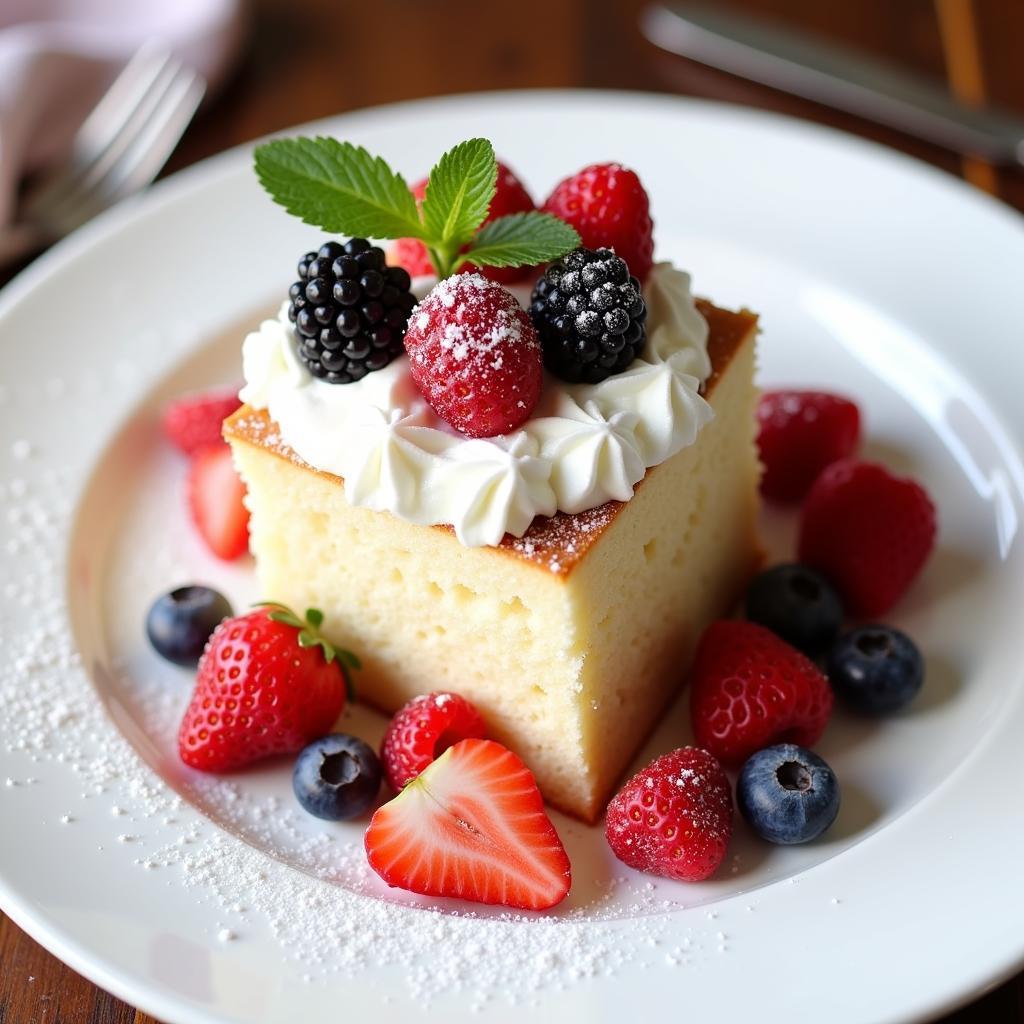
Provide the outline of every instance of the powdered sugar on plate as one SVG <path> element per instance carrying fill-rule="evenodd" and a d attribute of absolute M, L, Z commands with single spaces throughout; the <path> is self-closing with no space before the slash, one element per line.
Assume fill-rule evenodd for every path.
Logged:
<path fill-rule="evenodd" d="M 8 637 L 0 670 L 0 744 L 25 767 L 0 793 L 34 785 L 40 764 L 71 776 L 80 797 L 52 822 L 55 828 L 75 830 L 85 806 L 93 828 L 101 821 L 104 835 L 94 855 L 122 854 L 155 884 L 179 886 L 186 897 L 210 909 L 215 924 L 198 940 L 244 949 L 247 935 L 270 933 L 288 964 L 310 983 L 356 978 L 380 969 L 395 969 L 409 998 L 420 1004 L 454 994 L 481 1008 L 493 1000 L 527 1005 L 543 992 L 614 974 L 627 965 L 662 964 L 685 967 L 717 947 L 699 924 L 686 927 L 686 946 L 679 945 L 682 888 L 630 873 L 609 856 L 600 832 L 556 816 L 574 864 L 574 891 L 564 907 L 549 915 L 524 914 L 418 897 L 386 888 L 365 863 L 361 823 L 330 825 L 305 815 L 290 794 L 290 761 L 273 762 L 240 775 L 219 778 L 187 772 L 174 757 L 176 728 L 192 684 L 189 674 L 160 662 L 145 646 L 142 625 L 149 600 L 188 579 L 210 580 L 242 607 L 256 596 L 251 564 L 227 567 L 209 561 L 190 532 L 178 498 L 183 468 L 152 436 L 144 459 L 126 463 L 126 446 L 137 447 L 138 437 L 124 435 L 101 466 L 76 517 L 69 558 L 70 592 L 52 539 L 70 532 L 74 514 L 62 472 L 51 469 L 31 481 L 14 477 L 2 484 L 10 545 L 31 553 L 38 571 L 7 585 L 3 624 Z M 386 721 L 357 706 L 348 710 L 342 726 L 376 743 Z M 111 473 L 122 474 L 117 500 L 111 500 Z M 105 702 L 120 722 L 120 732 L 104 712 Z"/>

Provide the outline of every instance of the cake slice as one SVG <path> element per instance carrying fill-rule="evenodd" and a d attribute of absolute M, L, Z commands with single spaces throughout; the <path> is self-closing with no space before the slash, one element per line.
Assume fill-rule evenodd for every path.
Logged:
<path fill-rule="evenodd" d="M 358 652 L 364 663 L 357 680 L 359 699 L 391 713 L 416 694 L 448 689 L 466 696 L 482 710 L 492 736 L 523 757 L 549 803 L 588 822 L 595 821 L 624 770 L 684 680 L 697 639 L 705 626 L 732 606 L 761 560 L 755 529 L 759 467 L 754 440 L 756 316 L 697 302 L 709 325 L 708 351 L 713 370 L 702 391 L 715 413 L 695 442 L 647 472 L 628 502 L 611 501 L 586 512 L 537 517 L 522 538 L 506 536 L 499 546 L 464 547 L 448 527 L 416 525 L 385 512 L 350 505 L 342 478 L 312 468 L 289 448 L 269 414 L 244 406 L 225 423 L 225 433 L 248 489 L 251 540 L 264 596 L 296 608 L 317 607 L 325 614 L 324 631 L 333 642 Z"/>

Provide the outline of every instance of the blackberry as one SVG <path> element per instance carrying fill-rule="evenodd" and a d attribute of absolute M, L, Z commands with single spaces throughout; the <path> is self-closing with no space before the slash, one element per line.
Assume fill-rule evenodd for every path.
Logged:
<path fill-rule="evenodd" d="M 568 382 L 597 383 L 626 369 L 642 351 L 646 340 L 646 309 L 639 280 L 630 274 L 626 263 L 607 248 L 592 250 L 580 247 L 549 266 L 533 290 L 530 313 L 542 342 L 545 364 L 552 373 Z"/>
<path fill-rule="evenodd" d="M 404 338 L 409 314 L 417 302 L 410 290 L 410 276 L 404 268 L 386 266 L 383 250 L 360 238 L 353 238 L 343 243 L 330 241 L 302 257 L 298 264 L 299 280 L 291 285 L 288 316 L 294 324 L 298 356 L 314 376 L 333 384 L 348 384 L 360 379 L 370 372 L 382 369 L 404 352 Z"/>

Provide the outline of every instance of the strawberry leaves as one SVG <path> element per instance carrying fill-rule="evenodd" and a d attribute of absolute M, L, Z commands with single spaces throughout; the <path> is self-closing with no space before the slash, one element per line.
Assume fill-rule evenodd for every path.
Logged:
<path fill-rule="evenodd" d="M 298 629 L 297 642 L 300 648 L 320 647 L 327 665 L 337 659 L 345 682 L 349 700 L 355 699 L 355 693 L 350 671 L 362 669 L 361 662 L 355 654 L 347 650 L 333 646 L 319 631 L 323 621 L 323 614 L 319 609 L 313 608 L 307 609 L 304 620 L 289 608 L 276 602 L 258 602 L 254 607 L 267 608 L 270 620 Z"/>
<path fill-rule="evenodd" d="M 475 266 L 513 267 L 537 264 L 555 259 L 581 244 L 574 228 L 552 215 L 536 212 L 501 217 L 481 228 L 495 193 L 498 166 L 491 143 L 482 137 L 461 142 L 444 154 L 431 171 L 422 207 L 418 205 L 405 180 L 383 160 L 350 143 L 326 137 L 306 138 L 277 139 L 256 147 L 254 158 L 256 175 L 271 197 L 293 215 L 330 233 L 381 238 L 414 237 L 424 242 L 441 279 L 450 275 L 466 262 Z"/>

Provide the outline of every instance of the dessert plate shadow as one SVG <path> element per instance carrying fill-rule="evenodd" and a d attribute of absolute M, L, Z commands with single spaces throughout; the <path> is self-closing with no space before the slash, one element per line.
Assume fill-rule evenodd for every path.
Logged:
<path fill-rule="evenodd" d="M 241 608 L 260 595 L 249 560 L 228 567 L 206 556 L 183 515 L 183 465 L 160 440 L 157 412 L 166 397 L 239 378 L 239 341 L 285 294 L 296 258 L 320 239 L 267 200 L 252 177 L 248 149 L 233 151 L 172 178 L 60 244 L 0 294 L 0 497 L 6 524 L 0 559 L 0 906 L 77 971 L 165 1021 L 325 1020 L 341 1006 L 382 1019 L 520 1019 L 523 1014 L 608 1020 L 674 1005 L 683 991 L 691 1013 L 808 1018 L 826 1000 L 837 1023 L 920 1019 L 961 1002 L 1021 964 L 1024 948 L 1017 921 L 1024 828 L 1016 786 L 1024 768 L 1024 682 L 1017 625 L 1023 592 L 1024 413 L 1014 391 L 1024 369 L 1013 302 L 1024 257 L 1024 229 L 1018 216 L 930 168 L 823 128 L 714 104 L 646 96 L 585 93 L 522 93 L 448 99 L 361 112 L 311 127 L 378 150 L 412 179 L 453 141 L 486 134 L 538 197 L 572 169 L 611 155 L 638 169 L 651 194 L 658 254 L 693 272 L 697 293 L 762 314 L 761 383 L 819 386 L 854 396 L 866 414 L 867 454 L 924 480 L 940 508 L 940 546 L 920 582 L 891 618 L 917 639 L 928 659 L 926 689 L 906 713 L 878 724 L 838 713 L 819 748 L 836 770 L 845 794 L 839 820 L 824 839 L 800 848 L 768 848 L 738 824 L 730 859 L 713 881 L 687 886 L 630 872 L 610 855 L 601 830 L 554 815 L 574 865 L 573 893 L 555 914 L 521 916 L 389 892 L 364 865 L 360 823 L 332 825 L 307 817 L 292 799 L 287 760 L 224 779 L 203 778 L 179 765 L 174 738 L 191 679 L 149 652 L 141 625 L 151 599 L 183 581 L 210 582 Z M 684 694 L 651 738 L 635 765 L 690 739 Z M 766 509 L 762 531 L 773 559 L 792 557 L 794 514 Z M 375 742 L 385 720 L 358 706 L 345 713 L 351 730 Z M 798 956 L 802 985 L 778 984 Z M 622 140 L 612 155 L 599 139 Z"/>

